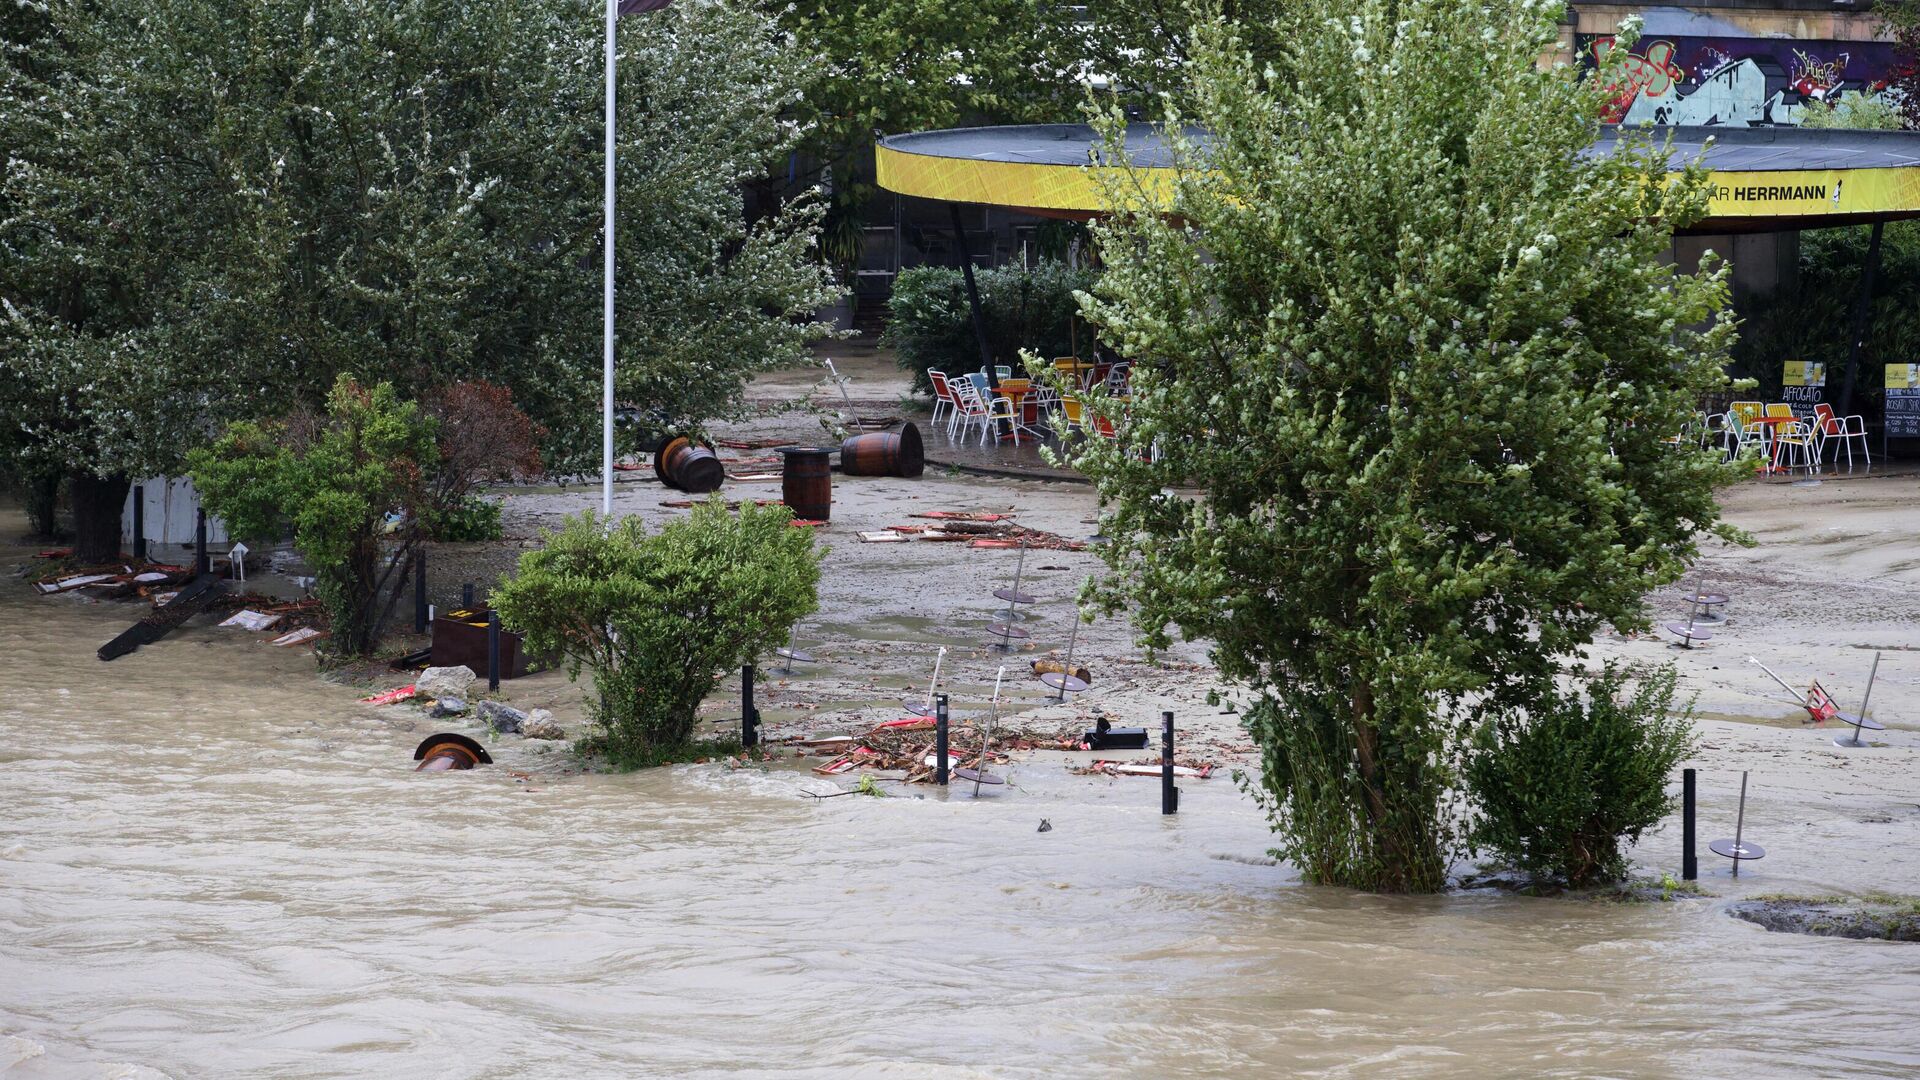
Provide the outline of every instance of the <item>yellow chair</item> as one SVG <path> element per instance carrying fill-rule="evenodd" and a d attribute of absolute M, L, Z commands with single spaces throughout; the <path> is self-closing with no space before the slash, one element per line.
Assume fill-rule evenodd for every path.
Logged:
<path fill-rule="evenodd" d="M 1771 403 L 1766 406 L 1765 415 L 1770 418 L 1781 418 L 1792 419 L 1794 415 L 1791 405 L 1784 403 Z"/>

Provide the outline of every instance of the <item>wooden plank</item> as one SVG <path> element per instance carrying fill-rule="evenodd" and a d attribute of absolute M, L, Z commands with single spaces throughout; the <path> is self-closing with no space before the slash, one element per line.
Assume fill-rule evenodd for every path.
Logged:
<path fill-rule="evenodd" d="M 186 585 L 165 604 L 156 609 L 99 649 L 97 654 L 102 661 L 110 661 L 133 651 L 142 645 L 154 643 L 205 608 L 225 590 L 220 578 L 210 573 L 201 576 Z"/>

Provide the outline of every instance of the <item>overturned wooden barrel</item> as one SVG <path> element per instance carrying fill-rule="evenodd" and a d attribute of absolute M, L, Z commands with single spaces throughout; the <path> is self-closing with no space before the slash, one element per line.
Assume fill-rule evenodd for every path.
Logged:
<path fill-rule="evenodd" d="M 822 521 L 830 520 L 831 499 L 830 448 L 814 447 L 797 447 L 780 449 L 784 459 L 782 498 L 796 519 Z"/>
<path fill-rule="evenodd" d="M 724 467 L 714 452 L 710 449 L 696 445 L 685 436 L 669 436 L 661 441 L 655 452 L 653 467 L 665 486 L 689 493 L 700 494 L 710 493 L 720 488 L 725 478 Z"/>
<path fill-rule="evenodd" d="M 437 733 L 426 738 L 416 749 L 414 759 L 420 762 L 415 771 L 442 771 L 471 769 L 478 764 L 492 764 L 492 759 L 484 747 L 470 737 L 456 733 Z"/>
<path fill-rule="evenodd" d="M 890 476 L 906 478 L 918 477 L 924 472 L 924 456 L 921 436 L 916 425 L 909 422 L 898 432 L 880 432 L 849 437 L 842 443 L 840 467 L 844 474 L 857 476 Z"/>

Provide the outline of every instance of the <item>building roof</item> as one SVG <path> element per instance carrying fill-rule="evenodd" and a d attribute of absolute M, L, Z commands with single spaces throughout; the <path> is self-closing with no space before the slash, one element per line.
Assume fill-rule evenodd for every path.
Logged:
<path fill-rule="evenodd" d="M 1669 127 L 1654 130 L 1672 139 L 1674 168 L 1698 162 L 1708 168 L 1714 188 L 1708 216 L 1690 232 L 1781 231 L 1920 216 L 1920 133 L 1795 128 Z M 1098 137 L 1088 124 L 1059 124 L 940 130 L 882 138 L 877 151 L 878 183 L 889 190 L 927 198 L 1013 207 L 1051 216 L 1090 217 L 1106 211 L 1089 165 Z M 1172 169 L 1173 159 L 1160 127 L 1138 123 L 1127 128 L 1127 154 L 1157 187 L 1169 181 L 1152 173 Z M 1620 142 L 1618 128 L 1605 128 L 1589 153 L 1610 154 Z M 1204 146 L 1206 132 L 1190 127 L 1187 133 Z"/>

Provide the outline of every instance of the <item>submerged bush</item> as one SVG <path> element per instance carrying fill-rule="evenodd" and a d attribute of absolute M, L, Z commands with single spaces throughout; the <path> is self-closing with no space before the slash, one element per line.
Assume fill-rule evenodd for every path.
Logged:
<path fill-rule="evenodd" d="M 1585 695 L 1547 690 L 1527 713 L 1509 712 L 1488 721 L 1476 733 L 1466 766 L 1467 787 L 1479 813 L 1469 833 L 1474 848 L 1493 852 L 1519 870 L 1536 876 L 1559 878 L 1576 887 L 1618 880 L 1628 871 L 1622 841 L 1636 841 L 1644 829 L 1659 822 L 1673 807 L 1665 785 L 1674 767 L 1692 751 L 1691 703 L 1674 715 L 1675 671 L 1671 665 L 1638 674 L 1632 696 L 1623 695 L 1631 673 L 1613 663 L 1586 680 Z"/>
<path fill-rule="evenodd" d="M 786 508 L 743 505 L 736 517 L 717 497 L 695 506 L 691 518 L 672 522 L 653 535 L 634 517 L 611 526 L 592 512 L 569 518 L 559 532 L 547 534 L 545 547 L 522 555 L 517 576 L 491 594 L 506 626 L 525 633 L 530 651 L 565 656 L 570 679 L 590 669 L 598 700 L 589 707 L 597 730 L 586 748 L 601 751 L 617 767 L 633 768 L 665 760 L 692 739 L 699 705 L 715 688 L 720 677 L 783 641 L 793 624 L 816 608 L 820 555 L 808 530 L 791 528 Z"/>

